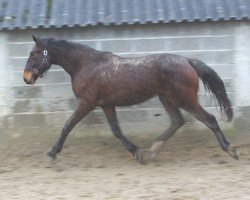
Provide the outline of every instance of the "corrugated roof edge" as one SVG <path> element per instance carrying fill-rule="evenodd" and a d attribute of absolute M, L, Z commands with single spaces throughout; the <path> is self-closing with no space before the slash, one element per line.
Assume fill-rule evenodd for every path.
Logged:
<path fill-rule="evenodd" d="M 120 22 L 122 23 L 109 22 L 107 23 L 99 22 L 94 25 L 89 23 L 85 24 L 71 24 L 73 25 L 64 24 L 59 26 L 53 25 L 45 25 L 29 26 L 17 27 L 19 26 L 11 27 L 2 27 L 1 26 L 0 31 L 10 31 L 17 30 L 36 29 L 49 29 L 53 28 L 57 29 L 64 28 L 77 28 L 82 27 L 80 28 L 86 27 L 105 26 L 113 26 L 132 25 L 138 25 L 161 24 L 180 23 L 193 23 L 198 22 L 202 23 L 207 22 L 218 22 L 239 21 L 243 21 L 250 20 L 250 18 L 248 17 L 244 17 L 240 19 L 238 19 L 235 17 L 230 17 L 229 21 L 222 18 L 215 20 L 211 18 L 203 19 L 196 19 L 190 20 L 184 19 L 179 21 L 171 20 L 167 21 L 167 22 L 164 20 L 160 20 L 156 22 L 148 22 L 150 21 L 142 22 L 132 22 L 134 23 L 128 22 Z"/>

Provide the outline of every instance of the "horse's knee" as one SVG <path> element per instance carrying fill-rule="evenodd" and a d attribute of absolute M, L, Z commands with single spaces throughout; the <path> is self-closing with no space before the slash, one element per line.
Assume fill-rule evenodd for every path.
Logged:
<path fill-rule="evenodd" d="M 67 122 L 66 123 L 63 128 L 61 132 L 62 137 L 63 136 L 67 136 L 69 133 L 73 128 L 75 124 Z"/>
<path fill-rule="evenodd" d="M 174 123 L 172 125 L 176 127 L 177 128 L 178 128 L 184 125 L 185 122 L 183 117 L 181 116 L 179 117 L 177 117 L 179 118 L 172 122 Z"/>

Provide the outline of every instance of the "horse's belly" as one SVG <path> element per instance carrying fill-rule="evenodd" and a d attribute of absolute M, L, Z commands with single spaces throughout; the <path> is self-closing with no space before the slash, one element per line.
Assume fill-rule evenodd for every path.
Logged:
<path fill-rule="evenodd" d="M 125 97 L 115 98 L 113 100 L 113 104 L 117 106 L 129 106 L 137 104 L 139 104 L 146 101 L 155 96 L 155 94 L 154 93 L 150 93 L 144 92 L 146 93 L 134 94 L 127 94 L 129 95 Z"/>
<path fill-rule="evenodd" d="M 105 105 L 122 106 L 129 106 L 142 103 L 155 96 L 156 96 L 156 90 L 145 89 L 137 90 L 132 90 L 128 88 L 126 89 L 122 89 L 114 91 L 108 95 L 103 96 L 103 98 L 100 98 L 98 102 L 99 106 Z"/>

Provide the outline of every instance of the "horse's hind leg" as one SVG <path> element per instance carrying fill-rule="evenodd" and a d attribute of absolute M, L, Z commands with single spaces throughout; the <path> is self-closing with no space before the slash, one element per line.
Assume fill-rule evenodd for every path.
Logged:
<path fill-rule="evenodd" d="M 230 144 L 225 137 L 220 129 L 220 128 L 215 117 L 211 114 L 205 111 L 200 105 L 195 105 L 197 106 L 192 107 L 192 110 L 190 107 L 187 109 L 185 109 L 189 112 L 200 121 L 204 123 L 207 127 L 211 129 L 215 135 L 223 151 L 225 151 L 232 157 L 238 160 L 239 159 L 239 155 L 236 147 L 235 146 L 231 146 Z"/>
<path fill-rule="evenodd" d="M 142 164 L 143 159 L 143 155 L 141 151 L 138 148 L 138 147 L 131 142 L 123 135 L 119 126 L 119 124 L 116 115 L 115 107 L 109 106 L 102 107 L 102 108 L 105 114 L 112 131 L 115 136 L 122 141 L 122 142 L 127 149 L 129 151 L 130 151 L 137 161 L 141 164 Z"/>
<path fill-rule="evenodd" d="M 156 157 L 159 152 L 165 143 L 184 123 L 184 121 L 179 109 L 180 108 L 175 107 L 172 103 L 168 101 L 166 96 L 160 95 L 159 98 L 165 109 L 168 113 L 170 117 L 171 121 L 171 124 L 169 128 L 153 143 L 149 151 L 149 156 L 152 158 Z"/>

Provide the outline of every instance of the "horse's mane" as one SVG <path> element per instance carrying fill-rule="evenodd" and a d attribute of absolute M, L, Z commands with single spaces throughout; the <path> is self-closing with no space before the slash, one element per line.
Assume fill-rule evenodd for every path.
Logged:
<path fill-rule="evenodd" d="M 48 38 L 43 40 L 45 40 L 46 47 L 47 46 L 52 47 L 57 49 L 61 51 L 68 52 L 72 50 L 85 50 L 90 51 L 94 53 L 96 50 L 90 47 L 89 46 L 74 42 L 64 40 L 60 39 Z"/>

